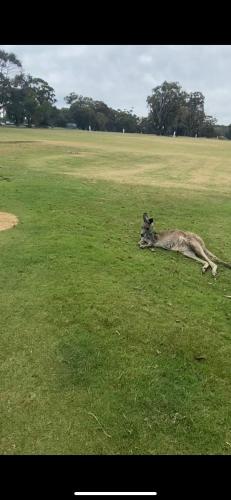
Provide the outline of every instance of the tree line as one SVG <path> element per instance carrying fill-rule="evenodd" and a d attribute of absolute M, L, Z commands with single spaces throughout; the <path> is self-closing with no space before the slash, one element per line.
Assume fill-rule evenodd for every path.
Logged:
<path fill-rule="evenodd" d="M 10 122 L 16 126 L 39 127 L 75 127 L 79 129 L 101 131 L 120 132 L 125 131 L 131 133 L 141 133 L 163 135 L 174 135 L 198 137 L 217 137 L 231 139 L 231 124 L 227 126 L 218 125 L 214 117 L 206 115 L 204 110 L 205 98 L 201 92 L 185 92 L 178 82 L 164 82 L 153 89 L 151 95 L 147 97 L 148 117 L 139 117 L 130 110 L 113 109 L 102 101 L 97 100 L 77 94 L 73 92 L 64 98 L 66 106 L 60 109 L 56 105 L 55 90 L 43 79 L 27 75 L 23 71 L 22 64 L 15 54 L 0 50 L 0 100 L 1 122 L 6 123 Z"/>

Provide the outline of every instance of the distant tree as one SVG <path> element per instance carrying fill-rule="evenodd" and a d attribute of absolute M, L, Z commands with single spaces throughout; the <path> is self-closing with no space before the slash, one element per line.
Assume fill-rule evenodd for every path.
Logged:
<path fill-rule="evenodd" d="M 66 124 L 70 121 L 69 116 L 69 110 L 68 108 L 64 108 L 58 109 L 57 107 L 53 106 L 52 123 L 53 126 L 62 127 L 66 127 Z"/>
<path fill-rule="evenodd" d="M 96 129 L 99 130 L 103 131 L 107 130 L 108 120 L 107 115 L 106 117 L 105 113 L 100 112 L 96 112 L 95 116 L 96 120 Z"/>
<path fill-rule="evenodd" d="M 228 128 L 227 126 L 223 125 L 221 125 L 217 124 L 217 126 L 216 124 L 214 128 L 215 130 L 215 136 L 218 137 L 222 136 L 226 136 Z"/>
<path fill-rule="evenodd" d="M 177 126 L 177 120 L 180 107 L 182 105 L 184 98 L 184 94 L 178 82 L 169 82 L 165 81 L 162 85 L 155 87 L 152 92 L 152 95 L 147 97 L 147 103 L 150 110 L 149 115 L 149 119 L 151 122 L 153 127 L 153 131 L 159 135 L 166 135 L 173 132 L 173 131 Z"/>
<path fill-rule="evenodd" d="M 17 70 L 18 72 L 18 68 L 22 68 L 22 64 L 20 60 L 16 57 L 16 55 L 12 53 L 8 53 L 2 50 L 0 50 L 0 73 L 6 78 L 12 78 L 12 74 L 13 76 Z"/>
<path fill-rule="evenodd" d="M 194 92 L 189 94 L 188 94 L 186 102 L 187 107 L 186 122 L 186 127 L 187 135 L 191 136 L 195 136 L 196 132 L 199 135 L 205 119 L 204 102 L 205 98 L 201 92 Z"/>
<path fill-rule="evenodd" d="M 68 95 L 69 96 L 64 97 L 64 99 L 66 103 L 71 105 L 74 103 L 78 103 L 78 105 L 84 108 L 85 107 L 90 107 L 92 106 L 94 101 L 93 100 L 92 98 L 82 96 L 73 92 Z"/>
<path fill-rule="evenodd" d="M 203 123 L 200 128 L 199 131 L 199 135 L 203 136 L 201 137 L 206 137 L 211 138 L 216 137 L 215 124 L 216 126 L 216 119 L 215 119 L 211 116 L 205 116 Z"/>
<path fill-rule="evenodd" d="M 137 132 L 138 130 L 138 118 L 134 113 L 133 115 L 132 110 L 128 111 L 129 110 L 121 110 L 119 109 L 114 112 L 115 119 L 114 117 L 116 131 L 121 132 L 124 128 L 126 132 L 130 133 Z"/>
<path fill-rule="evenodd" d="M 21 72 L 22 65 L 19 59 L 12 53 L 8 53 L 0 49 L 0 109 L 5 109 L 5 107 L 9 101 L 11 88 L 12 86 L 12 81 L 15 77 L 17 72 Z"/>
<path fill-rule="evenodd" d="M 28 128 L 35 124 L 38 126 L 48 126 L 50 123 L 50 119 L 53 113 L 52 106 L 56 100 L 54 90 L 47 82 L 39 78 L 35 78 L 30 75 L 21 74 L 16 76 L 12 81 L 12 86 L 9 93 L 9 98 L 6 107 L 7 116 L 13 118 L 17 126 L 22 120 L 26 119 Z"/>
<path fill-rule="evenodd" d="M 73 92 L 64 98 L 66 103 L 70 104 L 69 113 L 70 118 L 80 129 L 88 129 L 90 124 L 92 130 L 122 131 L 124 127 L 127 132 L 137 132 L 138 118 L 132 111 L 123 110 L 114 110 L 106 105 L 103 101 L 94 100 L 91 98 L 82 96 Z"/>
<path fill-rule="evenodd" d="M 16 101 L 12 99 L 13 95 L 20 103 L 21 107 L 23 110 L 24 119 L 27 121 L 27 126 L 31 128 L 33 121 L 33 116 L 35 112 L 39 105 L 38 101 L 36 98 L 35 92 L 31 86 L 32 80 L 33 82 L 33 77 L 30 75 L 21 74 L 16 76 L 14 80 L 14 86 L 11 95 L 11 99 L 6 107 L 7 116 L 13 115 L 12 108 Z"/>
<path fill-rule="evenodd" d="M 45 102 L 38 106 L 37 106 L 33 114 L 33 124 L 38 127 L 41 127 L 54 126 L 57 118 L 56 108 L 54 108 L 49 102 Z"/>
<path fill-rule="evenodd" d="M 25 113 L 23 98 L 21 89 L 18 89 L 13 87 L 9 91 L 8 97 L 8 101 L 5 107 L 7 115 L 7 119 L 8 118 L 17 126 L 24 123 Z"/>
<path fill-rule="evenodd" d="M 40 78 L 35 78 L 28 76 L 28 90 L 25 101 L 26 106 L 25 107 L 27 115 L 26 115 L 29 123 L 33 123 L 38 126 L 48 126 L 54 123 L 53 122 L 52 118 L 54 114 L 53 108 L 53 104 L 56 102 L 54 89 L 45 81 Z"/>
<path fill-rule="evenodd" d="M 228 126 L 226 132 L 226 134 L 225 134 L 228 139 L 231 140 L 231 124 L 229 125 Z"/>
<path fill-rule="evenodd" d="M 76 124 L 78 128 L 83 129 L 88 129 L 90 124 L 94 129 L 96 125 L 95 111 L 93 105 L 93 99 L 76 94 L 73 92 L 63 99 L 70 105 L 69 114 L 70 120 Z"/>
<path fill-rule="evenodd" d="M 68 104 L 70 105 L 77 101 L 79 97 L 76 93 L 72 92 L 71 92 L 68 96 L 64 97 L 64 101 Z"/>
<path fill-rule="evenodd" d="M 41 105 L 48 103 L 52 105 L 56 102 L 55 93 L 54 89 L 50 86 L 47 82 L 40 78 L 33 78 L 33 77 L 29 75 L 28 77 L 28 81 L 30 88 L 33 92 L 35 97 L 38 104 Z"/>
<path fill-rule="evenodd" d="M 96 122 L 96 129 L 99 130 L 104 130 L 113 131 L 114 129 L 115 112 L 102 101 L 93 101 L 92 106 L 95 114 Z"/>
<path fill-rule="evenodd" d="M 205 116 L 204 105 L 205 98 L 201 92 L 194 92 L 188 93 L 182 89 L 178 82 L 166 82 L 154 88 L 151 96 L 148 96 L 147 101 L 150 110 L 148 116 L 151 127 L 155 133 L 163 135 L 172 135 L 175 131 L 177 135 L 198 136 L 202 136 L 211 137 L 215 136 L 215 125 L 216 121 L 213 117 Z"/>
<path fill-rule="evenodd" d="M 187 107 L 186 98 L 181 104 L 179 107 L 176 119 L 177 121 L 175 128 L 177 135 L 183 136 L 188 135 L 188 127 L 187 127 L 189 111 Z"/>
<path fill-rule="evenodd" d="M 148 117 L 144 117 L 138 118 L 137 123 L 137 132 L 143 133 L 146 134 L 151 134 L 155 132 L 154 129 L 152 122 L 152 121 L 149 116 Z"/>

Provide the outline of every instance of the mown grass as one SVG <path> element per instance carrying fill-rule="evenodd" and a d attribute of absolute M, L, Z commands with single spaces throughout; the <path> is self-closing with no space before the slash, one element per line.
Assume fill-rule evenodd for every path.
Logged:
<path fill-rule="evenodd" d="M 230 261 L 230 167 L 231 143 L 213 140 L 171 139 L 146 136 L 94 133 L 58 130 L 0 130 L 0 210 L 17 214 L 21 223 L 12 230 L 0 232 L 0 249 L 1 415 L 1 454 L 231 454 L 231 417 L 230 358 L 231 354 L 230 311 L 230 270 L 220 267 L 216 281 L 209 272 L 204 277 L 198 264 L 177 254 L 161 251 L 151 252 L 138 250 L 137 244 L 143 210 L 149 211 L 157 221 L 157 229 L 177 227 L 199 233 L 212 251 Z"/>

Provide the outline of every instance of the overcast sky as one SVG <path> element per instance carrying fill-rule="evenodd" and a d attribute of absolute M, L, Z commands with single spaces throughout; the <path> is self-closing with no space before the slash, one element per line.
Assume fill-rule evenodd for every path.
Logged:
<path fill-rule="evenodd" d="M 101 100 L 115 109 L 133 109 L 135 114 L 147 116 L 146 98 L 154 87 L 161 84 L 164 80 L 171 81 L 178 81 L 186 91 L 201 91 L 205 97 L 205 109 L 206 113 L 215 117 L 220 124 L 231 124 L 231 45 L 165 45 L 20 45 L 6 45 L 0 47 L 4 50 L 14 52 L 21 61 L 25 72 L 44 79 L 55 89 L 58 108 L 64 105 L 63 98 L 71 92 Z"/>

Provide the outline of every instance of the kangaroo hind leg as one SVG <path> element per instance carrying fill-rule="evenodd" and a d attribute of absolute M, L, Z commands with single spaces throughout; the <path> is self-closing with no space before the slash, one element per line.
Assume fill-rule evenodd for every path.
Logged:
<path fill-rule="evenodd" d="M 192 241 L 194 242 L 190 242 L 191 247 L 193 251 L 198 257 L 202 258 L 208 263 L 212 270 L 212 275 L 215 276 L 216 276 L 217 270 L 217 265 L 209 259 L 208 254 L 207 256 L 201 245 L 196 241 Z"/>
<path fill-rule="evenodd" d="M 202 271 L 203 273 L 208 269 L 209 265 L 209 263 L 204 260 L 201 259 L 197 257 L 193 251 L 189 249 L 185 249 L 182 253 L 187 257 L 191 258 L 203 264 Z"/>

